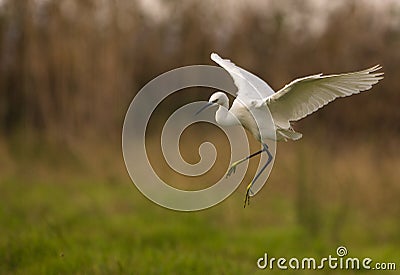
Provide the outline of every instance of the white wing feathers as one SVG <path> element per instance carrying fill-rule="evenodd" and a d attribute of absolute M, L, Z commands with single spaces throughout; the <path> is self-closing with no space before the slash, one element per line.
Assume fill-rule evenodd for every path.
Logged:
<path fill-rule="evenodd" d="M 248 103 L 252 100 L 262 100 L 275 93 L 270 86 L 258 77 L 251 73 L 237 66 L 232 62 L 228 59 L 222 59 L 217 53 L 212 53 L 210 58 L 228 72 L 234 81 L 234 83 L 238 89 L 237 97 L 243 102 Z"/>
<path fill-rule="evenodd" d="M 211 59 L 217 63 L 229 73 L 238 89 L 237 98 L 248 106 L 260 106 L 265 103 L 269 109 L 275 124 L 278 131 L 285 131 L 290 134 L 296 134 L 296 137 L 289 136 L 286 138 L 295 139 L 301 138 L 301 134 L 294 132 L 290 125 L 290 121 L 296 121 L 312 113 L 337 98 L 359 93 L 368 90 L 381 79 L 383 79 L 383 72 L 376 72 L 382 68 L 378 65 L 362 71 L 340 74 L 330 75 L 326 75 L 319 74 L 297 79 L 288 84 L 276 93 L 272 89 L 268 84 L 253 74 L 237 66 L 228 59 L 222 59 L 217 53 L 211 53 Z"/>
<path fill-rule="evenodd" d="M 320 74 L 297 79 L 293 81 L 274 94 L 268 97 L 266 100 L 267 105 L 277 126 L 286 129 L 290 128 L 290 121 L 296 121 L 312 113 L 337 98 L 359 93 L 370 89 L 376 83 L 383 78 L 383 73 L 373 73 L 383 68 L 377 65 L 368 69 L 362 71 L 356 72 L 324 76 Z"/>
<path fill-rule="evenodd" d="M 222 59 L 218 54 L 214 53 L 211 54 L 211 59 L 214 61 L 223 68 L 230 74 L 233 79 L 235 84 L 237 87 L 239 91 L 247 87 L 248 84 L 244 77 L 241 73 L 238 67 L 232 62 L 228 59 Z"/>

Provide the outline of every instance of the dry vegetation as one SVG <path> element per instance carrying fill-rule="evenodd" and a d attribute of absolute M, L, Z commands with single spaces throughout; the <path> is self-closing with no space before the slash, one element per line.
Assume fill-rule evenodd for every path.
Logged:
<path fill-rule="evenodd" d="M 354 245 L 360 252 L 371 249 L 379 259 L 391 259 L 388 255 L 398 255 L 400 222 L 396 219 L 400 214 L 399 194 L 400 74 L 400 6 L 395 4 L 378 11 L 366 1 L 345 1 L 326 12 L 326 22 L 312 21 L 316 14 L 311 1 L 270 1 L 268 6 L 241 5 L 239 16 L 233 16 L 234 8 L 222 14 L 223 6 L 206 1 L 161 1 L 161 12 L 151 15 L 149 8 L 143 8 L 143 1 L 51 0 L 2 0 L 0 6 L 0 190 L 5 209 L 0 215 L 1 220 L 11 219 L 10 228 L 4 227 L 0 232 L 8 238 L 0 241 L 0 260 L 5 259 L 4 273 L 14 273 L 18 268 L 20 253 L 29 259 L 31 252 L 20 247 L 31 245 L 43 254 L 35 256 L 38 263 L 45 258 L 49 260 L 47 268 L 22 261 L 22 273 L 49 272 L 130 273 L 130 265 L 136 265 L 151 273 L 163 272 L 146 266 L 153 260 L 152 253 L 160 248 L 158 261 L 169 266 L 169 273 L 174 274 L 180 268 L 196 267 L 199 274 L 209 268 L 217 273 L 253 273 L 255 254 L 227 270 L 220 268 L 226 254 L 237 260 L 250 251 L 258 253 L 264 251 L 264 240 L 278 251 L 296 251 L 302 256 L 303 247 L 311 243 L 308 251 L 328 251 L 341 243 Z M 275 165 L 268 182 L 249 208 L 242 212 L 243 186 L 230 198 L 218 207 L 183 218 L 179 214 L 158 209 L 135 191 L 125 189 L 130 182 L 126 174 L 120 151 L 120 137 L 124 115 L 135 93 L 152 78 L 170 69 L 193 64 L 212 64 L 208 56 L 213 50 L 266 79 L 273 88 L 279 88 L 294 78 L 319 72 L 332 73 L 361 69 L 378 63 L 384 66 L 385 78 L 370 92 L 334 103 L 294 126 L 305 135 L 302 141 L 278 144 Z M 219 144 L 220 158 L 209 179 L 223 174 L 228 165 L 224 156 L 228 150 L 226 140 L 218 136 L 212 140 L 213 129 L 193 127 L 183 135 L 181 147 L 185 158 L 191 162 L 197 161 L 197 145 L 208 139 Z M 172 97 L 159 107 L 149 141 L 152 164 L 160 164 L 159 127 L 174 108 L 194 100 L 206 100 L 211 92 L 202 90 L 190 92 L 186 98 Z M 57 262 L 45 246 L 57 251 L 61 245 L 75 254 L 76 262 L 71 261 L 70 266 Z M 165 170 L 165 165 L 158 165 L 159 174 L 176 182 L 176 186 L 184 186 L 188 179 Z M 115 232 L 122 233 L 125 239 L 112 247 L 113 255 L 123 263 L 109 259 L 107 243 L 115 238 Z M 147 251 L 143 261 L 129 258 L 133 248 L 135 252 Z M 81 232 L 94 225 L 97 229 L 87 242 Z M 206 240 L 199 253 L 190 248 L 198 244 L 198 236 Z M 215 260 L 201 255 L 214 255 L 214 243 L 219 247 Z M 70 233 L 75 233 L 71 242 L 60 235 Z M 79 256 L 88 243 L 89 251 L 83 259 Z M 182 254 L 190 255 L 188 262 L 184 257 L 176 262 L 175 257 Z M 230 230 L 238 246 L 225 235 Z M 253 161 L 247 179 L 251 179 L 255 166 Z M 60 200 L 66 208 L 66 214 L 57 206 Z M 172 217 L 169 224 L 164 222 L 166 214 Z M 158 222 L 149 232 L 147 224 Z M 172 250 L 177 242 L 178 248 L 187 253 Z M 183 239 L 176 227 L 186 233 Z M 135 237 L 131 237 L 131 231 L 139 231 Z M 104 259 L 113 262 L 100 265 Z M 30 226 L 37 229 L 31 235 Z M 94 213 L 96 218 L 86 219 Z"/>
<path fill-rule="evenodd" d="M 224 7 L 200 4 L 192 0 L 183 5 L 176 1 L 161 3 L 168 14 L 161 18 L 149 16 L 136 1 L 2 1 L 0 12 L 0 123 L 1 131 L 7 135 L 24 127 L 60 138 L 79 137 L 87 131 L 93 131 L 99 134 L 119 136 L 124 113 L 132 97 L 147 81 L 169 69 L 187 65 L 209 63 L 209 52 L 217 51 L 268 80 L 272 87 L 278 88 L 297 76 L 320 72 L 328 73 L 355 70 L 379 63 L 384 66 L 386 78 L 373 92 L 335 105 L 313 116 L 312 127 L 319 127 L 319 120 L 333 131 L 358 132 L 369 133 L 372 126 L 378 136 L 396 134 L 400 131 L 398 122 L 400 118 L 397 104 L 400 100 L 398 75 L 400 56 L 400 18 L 398 6 L 388 7 L 386 12 L 378 12 L 364 1 L 341 4 L 326 16 L 326 27 L 314 34 L 309 27 L 315 12 L 309 2 L 287 1 L 292 4 L 281 7 L 277 1 L 270 1 L 271 5 L 257 9 L 245 5 L 236 17 L 217 11 Z M 293 24 L 292 15 L 295 9 L 299 19 Z M 208 96 L 201 95 L 202 100 Z"/>

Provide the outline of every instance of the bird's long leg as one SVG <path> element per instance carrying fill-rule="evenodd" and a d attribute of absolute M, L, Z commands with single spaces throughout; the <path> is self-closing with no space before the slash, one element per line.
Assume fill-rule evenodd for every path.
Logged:
<path fill-rule="evenodd" d="M 262 153 L 265 150 L 263 149 L 246 157 L 233 163 L 232 164 L 229 169 L 227 173 L 226 178 L 230 176 L 231 174 L 235 173 L 236 169 L 236 166 L 253 157 L 257 155 Z"/>
<path fill-rule="evenodd" d="M 264 171 L 270 163 L 272 160 L 272 155 L 269 151 L 267 144 L 264 144 L 263 142 L 263 150 L 260 151 L 262 152 L 266 152 L 268 156 L 268 158 L 267 162 L 260 170 L 256 175 L 252 181 L 247 187 L 246 192 L 244 203 L 244 207 L 246 207 L 246 204 L 249 205 L 251 189 L 255 182 Z"/>

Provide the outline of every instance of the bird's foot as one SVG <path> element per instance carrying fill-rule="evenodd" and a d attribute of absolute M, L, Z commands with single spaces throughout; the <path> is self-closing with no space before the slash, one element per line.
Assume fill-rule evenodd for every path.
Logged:
<path fill-rule="evenodd" d="M 236 172 L 236 167 L 239 163 L 240 165 L 240 161 L 237 161 L 233 163 L 232 164 L 229 169 L 226 175 L 226 179 L 227 178 Z"/>
<path fill-rule="evenodd" d="M 246 193 L 244 203 L 244 207 L 245 209 L 246 205 L 249 205 L 250 203 L 250 196 L 254 194 L 253 193 L 251 190 L 252 184 L 251 182 L 247 187 L 246 189 Z"/>

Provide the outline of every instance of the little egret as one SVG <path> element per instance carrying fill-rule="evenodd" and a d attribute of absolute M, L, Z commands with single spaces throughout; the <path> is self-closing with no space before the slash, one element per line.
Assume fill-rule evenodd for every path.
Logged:
<path fill-rule="evenodd" d="M 219 125 L 226 126 L 241 125 L 251 133 L 262 145 L 261 150 L 233 163 L 230 167 L 227 176 L 235 172 L 237 165 L 255 156 L 264 152 L 269 156 L 266 163 L 258 172 L 246 189 L 244 208 L 249 202 L 252 186 L 273 159 L 272 155 L 269 150 L 265 140 L 299 140 L 303 135 L 295 131 L 289 122 L 299 120 L 314 112 L 335 99 L 359 93 L 368 90 L 381 79 L 383 79 L 383 72 L 375 72 L 383 68 L 379 65 L 357 72 L 328 75 L 317 74 L 297 79 L 288 84 L 275 93 L 268 84 L 253 74 L 237 66 L 228 59 L 222 59 L 217 53 L 212 53 L 210 58 L 228 72 L 232 78 L 237 89 L 237 96 L 229 110 L 229 100 L 226 94 L 222 92 L 216 92 L 211 95 L 208 103 L 199 110 L 196 114 L 213 105 L 219 106 L 215 116 L 216 121 Z M 269 110 L 273 123 L 263 123 Z"/>

